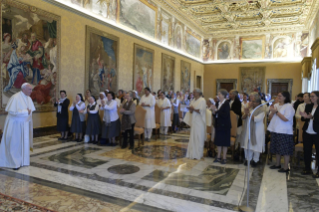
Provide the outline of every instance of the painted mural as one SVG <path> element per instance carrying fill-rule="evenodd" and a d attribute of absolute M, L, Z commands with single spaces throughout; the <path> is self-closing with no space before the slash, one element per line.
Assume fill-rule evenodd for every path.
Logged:
<path fill-rule="evenodd" d="M 175 72 L 175 58 L 170 56 L 163 53 L 162 56 L 162 69 L 161 74 L 162 78 L 161 89 L 165 91 L 174 90 Z"/>
<path fill-rule="evenodd" d="M 264 58 L 264 37 L 253 37 L 249 38 L 242 38 L 240 39 L 241 47 L 241 53 L 240 58 L 244 60 L 250 59 L 251 60 L 259 60 Z"/>
<path fill-rule="evenodd" d="M 182 50 L 183 46 L 183 30 L 181 26 L 179 25 L 177 25 L 175 31 L 175 36 L 174 34 L 175 40 L 175 47 L 180 50 Z"/>
<path fill-rule="evenodd" d="M 1 75 L 2 90 L 1 97 L 1 108 L 4 109 L 10 97 L 21 90 L 21 85 L 26 82 L 30 83 L 33 88 L 31 97 L 35 104 L 37 111 L 51 111 L 53 108 L 51 101 L 56 99 L 56 93 L 59 89 L 58 81 L 60 54 L 60 17 L 54 15 L 45 11 L 17 2 L 8 1 L 6 4 L 2 4 L 1 7 L 3 18 L 1 19 L 2 27 L 2 41 L 1 46 L 2 52 Z"/>
<path fill-rule="evenodd" d="M 188 62 L 182 60 L 181 63 L 181 91 L 185 92 L 189 92 L 190 91 L 191 79 L 191 64 Z"/>
<path fill-rule="evenodd" d="M 305 57 L 309 56 L 308 55 L 308 51 L 309 39 L 309 33 L 303 33 L 301 37 L 300 52 L 302 58 Z"/>
<path fill-rule="evenodd" d="M 225 60 L 230 59 L 230 55 L 231 45 L 229 42 L 223 41 L 225 42 L 222 42 L 218 45 L 217 50 L 217 59 L 220 60 Z"/>
<path fill-rule="evenodd" d="M 274 41 L 273 46 L 273 58 L 286 58 L 293 55 L 293 49 L 291 43 L 291 39 L 286 37 L 284 38 L 279 38 Z"/>
<path fill-rule="evenodd" d="M 98 96 L 100 91 L 111 90 L 116 91 L 118 87 L 118 70 L 117 66 L 118 62 L 118 43 L 119 39 L 117 37 L 87 26 L 86 31 L 86 89 L 90 89 L 94 96 Z"/>
<path fill-rule="evenodd" d="M 133 82 L 134 90 L 136 90 L 140 95 L 145 87 L 150 87 L 148 88 L 152 89 L 153 83 L 153 78 L 154 58 L 154 50 L 146 48 L 135 43 L 134 48 L 134 62 L 133 67 L 134 71 Z"/>
<path fill-rule="evenodd" d="M 155 37 L 156 33 L 155 28 L 156 30 L 157 11 L 157 7 L 154 5 L 145 0 L 121 0 L 120 3 L 119 20 L 121 24 L 137 31 L 150 37 L 156 38 Z"/>
<path fill-rule="evenodd" d="M 193 56 L 198 57 L 200 57 L 201 49 L 201 41 L 191 34 L 190 32 L 186 31 L 186 40 L 185 44 L 186 48 L 186 52 Z"/>

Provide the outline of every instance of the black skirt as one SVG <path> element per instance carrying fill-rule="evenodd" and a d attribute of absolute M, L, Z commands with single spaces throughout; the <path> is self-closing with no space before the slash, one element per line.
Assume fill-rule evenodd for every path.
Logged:
<path fill-rule="evenodd" d="M 68 131 L 69 130 L 68 119 L 68 115 L 66 116 L 64 116 L 58 113 L 57 118 L 57 131 L 62 132 Z"/>
<path fill-rule="evenodd" d="M 99 113 L 93 114 L 88 113 L 90 114 L 88 114 L 87 123 L 86 134 L 89 135 L 96 135 L 100 133 L 100 120 Z"/>
<path fill-rule="evenodd" d="M 293 135 L 277 133 L 272 132 L 271 135 L 270 151 L 272 154 L 287 155 L 293 155 L 294 149 L 294 144 Z"/>
<path fill-rule="evenodd" d="M 214 144 L 217 146 L 229 147 L 230 145 L 231 129 L 229 128 L 216 128 L 215 135 L 215 136 Z"/>
<path fill-rule="evenodd" d="M 116 119 L 118 120 L 111 122 L 107 127 L 104 121 L 103 123 L 102 132 L 102 138 L 108 139 L 119 136 L 121 127 L 120 123 L 120 119 Z"/>
<path fill-rule="evenodd" d="M 178 113 L 174 113 L 173 116 L 173 124 L 171 125 L 175 126 L 179 126 L 180 125 L 179 114 Z"/>
<path fill-rule="evenodd" d="M 79 113 L 77 109 L 75 108 L 74 108 L 72 117 L 71 128 L 71 132 L 74 133 L 84 133 L 85 131 L 85 121 L 82 122 L 80 119 Z"/>

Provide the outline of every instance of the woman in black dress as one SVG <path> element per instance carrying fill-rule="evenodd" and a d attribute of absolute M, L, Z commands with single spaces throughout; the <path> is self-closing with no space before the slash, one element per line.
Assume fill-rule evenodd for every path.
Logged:
<path fill-rule="evenodd" d="M 75 139 L 77 142 L 81 142 L 82 141 L 82 137 L 85 129 L 85 114 L 78 112 L 85 110 L 86 107 L 83 98 L 82 94 L 77 94 L 75 99 L 77 100 L 75 101 L 74 101 L 69 110 L 72 111 L 72 115 L 71 130 L 72 133 L 75 133 Z"/>
<path fill-rule="evenodd" d="M 215 105 L 212 105 L 212 109 L 213 115 L 215 119 L 215 137 L 214 144 L 217 146 L 218 152 L 217 156 L 214 162 L 219 162 L 222 164 L 226 164 L 226 158 L 227 150 L 230 145 L 231 129 L 230 110 L 230 106 L 228 102 L 226 100 L 228 93 L 225 89 L 220 89 L 218 93 L 219 103 L 217 108 Z M 223 159 L 221 159 L 221 153 L 223 150 Z"/>
<path fill-rule="evenodd" d="M 65 90 L 61 90 L 60 93 L 61 98 L 59 99 L 57 98 L 55 103 L 54 104 L 55 107 L 57 107 L 57 115 L 56 113 L 57 119 L 57 132 L 58 130 L 61 134 L 61 138 L 60 136 L 59 140 L 67 140 L 68 136 L 68 132 L 69 128 L 68 123 L 69 117 L 68 112 L 68 108 L 70 103 L 69 99 L 67 99 L 66 91 Z"/>
<path fill-rule="evenodd" d="M 100 132 L 100 126 L 99 109 L 99 104 L 98 106 L 96 102 L 94 96 L 92 96 L 88 98 L 89 103 L 87 107 L 84 111 L 80 111 L 80 113 L 88 114 L 87 121 L 86 135 L 90 136 L 91 139 L 89 143 L 97 144 L 98 142 L 98 136 Z"/>

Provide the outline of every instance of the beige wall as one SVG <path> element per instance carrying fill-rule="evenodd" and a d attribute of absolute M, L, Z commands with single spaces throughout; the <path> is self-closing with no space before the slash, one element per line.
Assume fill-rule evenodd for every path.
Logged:
<path fill-rule="evenodd" d="M 292 95 L 293 97 L 301 92 L 301 63 L 300 62 L 296 63 L 246 63 L 224 64 L 217 64 L 205 65 L 204 78 L 204 91 L 205 97 L 212 97 L 216 95 L 216 79 L 237 79 L 237 87 L 238 91 L 241 91 L 240 87 L 239 74 L 239 68 L 241 67 L 262 66 L 266 66 L 265 81 L 266 88 L 268 91 L 268 87 L 266 83 L 268 79 L 293 79 Z"/>
<path fill-rule="evenodd" d="M 114 35 L 120 38 L 119 55 L 119 65 L 118 69 L 119 73 L 119 88 L 126 90 L 132 90 L 133 64 L 133 49 L 134 43 L 153 49 L 155 52 L 153 88 L 156 90 L 160 88 L 161 78 L 161 58 L 162 53 L 175 57 L 175 61 L 176 65 L 175 70 L 175 89 L 180 90 L 180 61 L 183 60 L 190 62 L 192 73 L 191 78 L 192 82 L 190 87 L 193 88 L 194 83 L 194 71 L 196 71 L 196 75 L 203 77 L 204 69 L 204 65 L 177 54 L 173 53 L 162 48 L 143 41 L 121 32 L 87 19 L 68 11 L 39 0 L 19 0 L 20 2 L 31 5 L 49 12 L 61 17 L 61 66 L 59 83 L 60 81 L 60 89 L 66 90 L 71 101 L 73 101 L 75 94 L 81 92 L 83 93 L 85 89 L 85 35 L 86 25 L 90 26 Z M 55 112 L 49 112 L 47 113 L 36 113 L 33 115 L 34 127 L 52 126 L 56 124 Z M 4 125 L 5 115 L 0 115 L 0 126 Z"/>

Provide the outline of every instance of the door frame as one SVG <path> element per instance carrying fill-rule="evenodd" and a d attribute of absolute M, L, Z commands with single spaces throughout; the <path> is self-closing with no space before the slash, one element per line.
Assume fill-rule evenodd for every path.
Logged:
<path fill-rule="evenodd" d="M 216 96 L 221 87 L 221 83 L 233 83 L 233 89 L 237 90 L 237 79 L 216 79 Z"/>
<path fill-rule="evenodd" d="M 271 91 L 272 83 L 288 83 L 288 91 L 290 94 L 291 99 L 292 97 L 292 91 L 293 79 L 267 79 L 268 93 L 271 94 Z"/>

